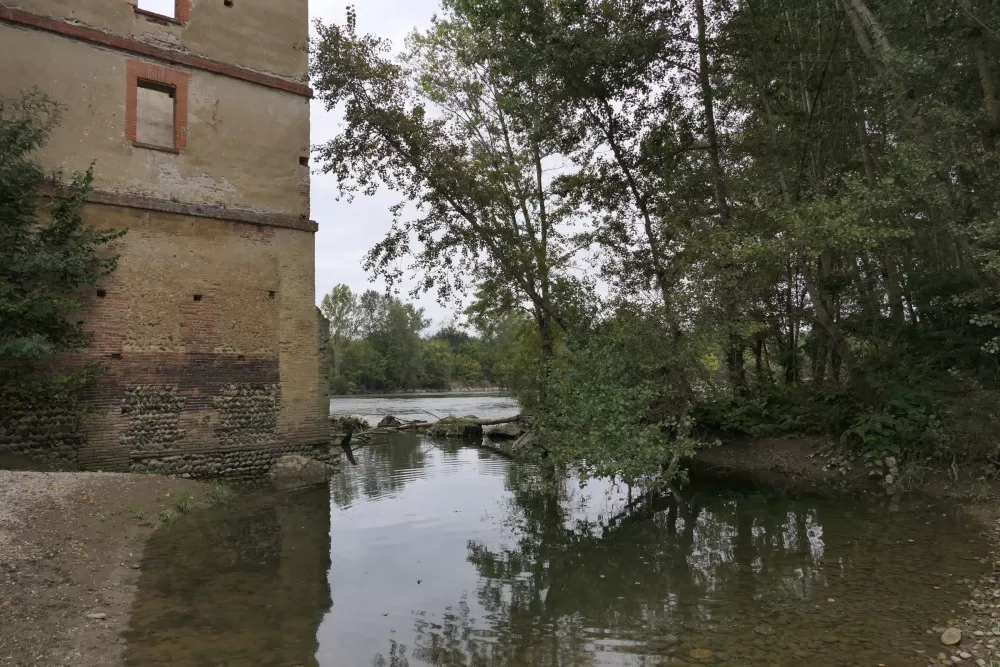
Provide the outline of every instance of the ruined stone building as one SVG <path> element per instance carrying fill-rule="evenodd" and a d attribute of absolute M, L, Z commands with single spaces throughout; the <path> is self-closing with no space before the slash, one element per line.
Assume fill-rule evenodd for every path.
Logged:
<path fill-rule="evenodd" d="M 265 467 L 277 454 L 308 451 L 326 442 L 325 335 L 314 300 L 314 223 L 309 218 L 309 88 L 307 84 L 308 0 L 166 0 L 50 0 L 0 0 L 0 95 L 13 96 L 33 86 L 65 106 L 64 120 L 38 158 L 45 168 L 71 173 L 95 163 L 95 189 L 85 209 L 85 221 L 98 227 L 129 229 L 114 249 L 121 255 L 117 271 L 96 290 L 84 327 L 95 336 L 87 356 L 101 359 L 109 369 L 90 394 L 82 432 L 72 436 L 41 417 L 21 430 L 20 447 L 49 448 L 90 468 L 174 471 L 184 473 L 248 472 Z"/>

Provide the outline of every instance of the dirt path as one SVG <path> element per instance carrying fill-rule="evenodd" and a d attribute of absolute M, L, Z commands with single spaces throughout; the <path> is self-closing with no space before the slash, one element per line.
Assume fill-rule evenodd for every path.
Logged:
<path fill-rule="evenodd" d="M 193 508 L 204 502 L 207 485 L 182 479 L 142 475 L 88 473 L 15 472 L 0 470 L 0 665 L 37 665 L 110 666 L 122 664 L 123 646 L 122 632 L 126 629 L 145 540 L 159 523 L 159 511 L 176 508 L 188 490 Z"/>

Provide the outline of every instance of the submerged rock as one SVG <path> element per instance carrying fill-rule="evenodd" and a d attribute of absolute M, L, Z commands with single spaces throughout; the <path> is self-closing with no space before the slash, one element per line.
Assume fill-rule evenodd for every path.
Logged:
<path fill-rule="evenodd" d="M 960 643 L 962 638 L 962 632 L 957 628 L 952 627 L 945 630 L 942 634 L 940 640 L 943 645 L 950 646 L 956 645 Z"/>
<path fill-rule="evenodd" d="M 278 459 L 269 470 L 268 476 L 275 485 L 282 488 L 305 486 L 325 483 L 330 471 L 330 467 L 321 462 L 301 455 L 285 455 Z"/>

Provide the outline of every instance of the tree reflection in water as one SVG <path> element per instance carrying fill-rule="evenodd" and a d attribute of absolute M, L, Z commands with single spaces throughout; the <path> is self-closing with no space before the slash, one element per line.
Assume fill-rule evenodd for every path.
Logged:
<path fill-rule="evenodd" d="M 943 571 L 957 577 L 979 575 L 979 565 L 962 557 L 974 533 L 955 515 L 942 516 L 940 508 L 912 508 L 895 516 L 888 502 L 802 500 L 698 486 L 645 502 L 628 511 L 626 493 L 596 479 L 583 489 L 575 478 L 499 459 L 486 451 L 410 436 L 359 451 L 359 467 L 345 469 L 330 485 L 337 515 L 332 528 L 338 565 L 331 577 L 335 605 L 321 629 L 320 664 L 337 665 L 371 664 L 380 667 L 428 665 L 483 667 L 632 664 L 659 664 L 670 657 L 683 658 L 694 648 L 707 648 L 741 665 L 804 664 L 829 667 L 884 662 L 927 639 L 922 631 L 935 623 L 928 609 L 951 609 L 964 591 L 940 586 Z"/>
<path fill-rule="evenodd" d="M 773 637 L 777 627 L 792 625 L 791 631 L 818 642 L 819 633 L 839 631 L 844 623 L 858 623 L 856 604 L 835 606 L 826 598 L 834 588 L 846 596 L 868 591 L 863 607 L 873 612 L 884 599 L 871 594 L 873 585 L 908 593 L 889 573 L 900 556 L 878 546 L 897 544 L 914 529 L 886 519 L 886 507 L 837 509 L 826 523 L 822 515 L 833 507 L 828 503 L 807 503 L 707 489 L 689 490 L 679 497 L 661 496 L 635 511 L 617 516 L 589 516 L 580 511 L 579 490 L 572 477 L 556 484 L 535 468 L 511 465 L 507 477 L 508 502 L 502 522 L 515 540 L 500 550 L 470 540 L 467 557 L 480 576 L 475 598 L 482 612 L 478 618 L 464 598 L 440 624 L 417 620 L 412 657 L 423 664 L 483 666 L 619 664 L 626 654 L 643 664 L 658 664 L 661 656 L 677 652 L 677 644 L 721 647 L 733 657 L 751 658 L 762 635 L 778 654 L 785 638 Z M 828 559 L 831 541 L 836 555 Z"/>

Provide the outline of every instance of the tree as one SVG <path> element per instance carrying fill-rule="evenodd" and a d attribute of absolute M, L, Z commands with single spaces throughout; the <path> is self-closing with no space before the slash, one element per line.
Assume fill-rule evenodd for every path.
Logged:
<path fill-rule="evenodd" d="M 343 353 L 343 364 L 342 371 L 350 389 L 362 392 L 370 392 L 385 389 L 385 361 L 378 353 L 370 342 L 366 340 L 352 341 L 345 342 Z"/>
<path fill-rule="evenodd" d="M 346 284 L 338 284 L 322 299 L 321 310 L 330 323 L 331 343 L 334 359 L 334 376 L 341 376 L 343 346 L 346 341 L 356 336 L 358 328 L 357 301 L 354 294 Z"/>
<path fill-rule="evenodd" d="M 487 35 L 476 31 L 456 13 L 437 19 L 429 32 L 411 35 L 407 54 L 397 61 L 384 56 L 390 47 L 384 40 L 356 34 L 353 8 L 345 25 L 320 25 L 311 72 L 317 93 L 329 109 L 341 106 L 345 121 L 340 134 L 318 150 L 326 172 L 336 174 L 342 195 L 371 194 L 383 186 L 401 193 L 404 201 L 392 209 L 396 220 L 391 233 L 369 253 L 366 266 L 392 284 L 401 277 L 400 259 L 412 257 L 412 269 L 421 276 L 421 289 L 435 289 L 442 300 L 474 283 L 493 294 L 494 298 L 527 303 L 540 335 L 544 357 L 554 357 L 555 327 L 566 327 L 552 294 L 554 280 L 565 262 L 567 240 L 563 218 L 544 175 L 546 162 L 559 152 L 551 127 L 553 118 L 540 97 L 543 81 L 513 81 L 492 71 Z"/>
<path fill-rule="evenodd" d="M 327 105 L 345 105 L 346 129 L 322 153 L 348 195 L 388 185 L 417 208 L 396 207 L 397 227 L 368 257 L 372 269 L 393 275 L 404 255 L 441 297 L 466 286 L 477 288 L 468 316 L 478 330 L 483 371 L 507 385 L 538 417 L 556 460 L 580 459 L 592 473 L 665 481 L 691 446 L 691 419 L 708 428 L 748 434 L 795 428 L 827 431 L 877 459 L 901 444 L 918 457 L 939 452 L 945 420 L 955 441 L 971 397 L 995 397 L 1000 385 L 1000 197 L 1000 103 L 996 102 L 1000 46 L 993 8 L 986 0 L 901 3 L 884 0 L 745 0 L 446 0 L 431 31 L 412 37 L 406 57 L 388 59 L 386 44 L 339 27 L 323 28 L 314 74 Z M 576 248 L 586 245 L 590 265 L 576 267 Z M 597 270 L 602 290 L 580 274 Z"/>
<path fill-rule="evenodd" d="M 430 340 L 423 345 L 422 354 L 422 368 L 421 379 L 424 386 L 431 388 L 447 388 L 453 376 L 455 364 L 453 353 L 448 343 L 438 340 Z"/>
<path fill-rule="evenodd" d="M 479 361 L 471 355 L 460 353 L 454 357 L 454 369 L 453 376 L 455 379 L 465 383 L 473 383 L 483 379 L 483 370 Z"/>
<path fill-rule="evenodd" d="M 60 106 L 33 90 L 18 98 L 0 98 L 0 219 L 3 223 L 0 227 L 0 370 L 4 383 L 24 379 L 40 361 L 61 352 L 79 350 L 87 345 L 89 339 L 77 322 L 79 313 L 86 310 L 88 303 L 84 287 L 95 285 L 114 270 L 118 257 L 110 252 L 107 246 L 125 232 L 95 229 L 83 223 L 82 209 L 93 180 L 92 166 L 87 172 L 74 174 L 68 183 L 62 183 L 58 174 L 50 175 L 32 160 L 32 152 L 44 146 L 60 117 Z M 54 186 L 56 194 L 49 197 L 41 193 L 44 186 Z"/>

